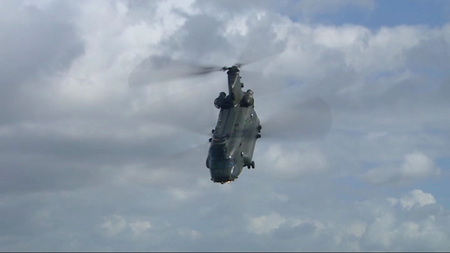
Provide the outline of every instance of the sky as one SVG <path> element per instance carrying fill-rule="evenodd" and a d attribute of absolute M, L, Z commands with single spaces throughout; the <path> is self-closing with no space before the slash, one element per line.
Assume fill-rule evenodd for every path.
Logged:
<path fill-rule="evenodd" d="M 450 90 L 450 1 L 373 1 L 369 0 L 315 1 L 249 1 L 173 1 L 71 1 L 40 0 L 36 1 L 0 1 L 0 251 L 448 251 L 450 247 L 450 172 L 450 117 L 448 113 Z M 258 140 L 254 153 L 255 169 L 245 169 L 236 181 L 222 185 L 211 182 L 205 163 L 211 129 L 215 126 L 219 112 L 212 103 L 221 91 L 226 91 L 227 76 L 221 72 L 195 77 L 156 82 L 154 71 L 145 85 L 130 85 L 130 75 L 142 62 L 155 57 L 163 57 L 194 64 L 228 66 L 240 61 L 258 61 L 242 68 L 242 82 L 255 91 L 255 109 L 262 122 L 262 138 Z M 306 106 L 298 101 L 322 101 L 330 111 L 331 128 L 319 138 L 308 138 L 298 132 L 317 118 L 300 113 Z M 293 115 L 286 123 L 280 115 Z M 288 135 L 275 137 L 281 132 Z"/>

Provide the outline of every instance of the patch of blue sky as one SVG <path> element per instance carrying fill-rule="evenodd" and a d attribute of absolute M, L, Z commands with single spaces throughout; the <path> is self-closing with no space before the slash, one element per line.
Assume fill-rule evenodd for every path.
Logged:
<path fill-rule="evenodd" d="M 386 79 L 391 78 L 397 75 L 403 71 L 406 71 L 403 69 L 399 70 L 395 69 L 394 70 L 386 71 L 381 71 L 375 72 L 367 76 L 366 77 L 366 82 L 375 82 L 380 80 L 381 79 Z"/>
<path fill-rule="evenodd" d="M 289 87 L 292 87 L 305 85 L 305 83 L 301 81 L 300 81 L 297 79 L 292 78 L 288 78 L 287 81 L 286 81 Z"/>
<path fill-rule="evenodd" d="M 447 23 L 450 16 L 450 1 L 442 0 L 376 0 L 374 8 L 364 8 L 354 4 L 341 7 L 338 11 L 330 12 L 323 11 L 318 13 L 311 17 L 304 17 L 301 10 L 289 16 L 294 21 L 301 22 L 308 18 L 312 22 L 317 23 L 338 25 L 353 24 L 362 25 L 374 30 L 384 27 L 390 27 L 402 25 L 426 25 L 430 27 L 439 27 Z M 294 6 L 296 1 L 290 2 Z"/>
<path fill-rule="evenodd" d="M 347 177 L 341 177 L 332 179 L 332 184 L 335 184 L 335 187 L 340 189 L 340 191 L 333 191 L 333 195 L 338 199 L 343 200 L 349 202 L 361 202 L 367 199 L 366 193 L 371 190 L 369 185 L 358 178 L 353 176 L 349 176 Z"/>
<path fill-rule="evenodd" d="M 421 66 L 419 67 L 413 66 L 408 68 L 414 73 L 422 75 L 429 77 L 432 77 L 437 83 L 440 82 L 444 81 L 449 77 L 448 73 L 444 70 L 436 69 L 435 67 L 431 66 Z"/>
<path fill-rule="evenodd" d="M 446 157 L 443 157 L 436 159 L 436 163 L 439 168 L 442 168 L 440 169 L 446 173 L 443 174 L 448 174 L 449 177 L 450 175 L 450 156 Z M 450 188 L 450 183 L 449 186 Z"/>

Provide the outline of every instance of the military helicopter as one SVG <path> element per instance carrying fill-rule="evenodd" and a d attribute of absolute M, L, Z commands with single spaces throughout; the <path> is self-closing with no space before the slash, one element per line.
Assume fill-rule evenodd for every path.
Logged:
<path fill-rule="evenodd" d="M 255 169 L 255 163 L 253 156 L 257 140 L 262 137 L 261 133 L 262 127 L 260 120 L 256 112 L 254 103 L 255 99 L 253 89 L 243 90 L 244 85 L 241 81 L 240 68 L 246 64 L 237 63 L 229 67 L 209 67 L 199 66 L 163 57 L 152 57 L 144 61 L 134 69 L 130 76 L 129 80 L 130 86 L 137 86 L 145 84 L 150 79 L 155 79 L 159 82 L 185 77 L 202 75 L 217 71 L 222 71 L 227 73 L 228 77 L 228 95 L 224 92 L 220 92 L 219 96 L 214 100 L 215 107 L 220 110 L 215 128 L 211 130 L 212 136 L 209 140 L 210 145 L 206 160 L 206 167 L 210 170 L 211 181 L 223 184 L 236 180 L 245 167 Z M 149 69 L 154 75 L 150 77 L 148 75 Z M 169 65 L 171 70 L 164 72 Z M 154 72 L 156 65 L 158 70 Z"/>
<path fill-rule="evenodd" d="M 224 91 L 215 99 L 214 104 L 220 111 L 216 127 L 212 131 L 213 137 L 209 140 L 211 143 L 206 161 L 206 167 L 210 169 L 211 181 L 222 183 L 233 181 L 237 178 L 242 171 L 243 167 L 255 168 L 255 163 L 252 159 L 255 146 L 257 139 L 261 137 L 260 133 L 262 128 L 260 121 L 254 109 L 254 101 L 253 92 L 250 88 L 245 92 L 242 91 L 243 85 L 239 72 L 239 65 L 235 65 L 231 67 L 224 67 L 223 70 L 227 71 L 228 79 L 228 97 Z"/>

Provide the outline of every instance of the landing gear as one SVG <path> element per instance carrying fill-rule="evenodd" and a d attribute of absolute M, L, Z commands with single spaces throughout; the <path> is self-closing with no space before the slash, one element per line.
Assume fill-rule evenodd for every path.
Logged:
<path fill-rule="evenodd" d="M 255 163 L 253 160 L 251 163 L 247 165 L 248 169 L 252 168 L 253 170 L 255 167 Z"/>

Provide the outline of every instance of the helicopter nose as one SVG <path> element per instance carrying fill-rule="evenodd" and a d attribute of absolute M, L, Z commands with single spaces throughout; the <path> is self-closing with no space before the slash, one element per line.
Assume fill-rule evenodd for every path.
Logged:
<path fill-rule="evenodd" d="M 211 180 L 214 182 L 226 182 L 231 180 L 232 178 L 231 173 L 231 169 L 212 169 L 210 170 L 211 174 Z"/>

